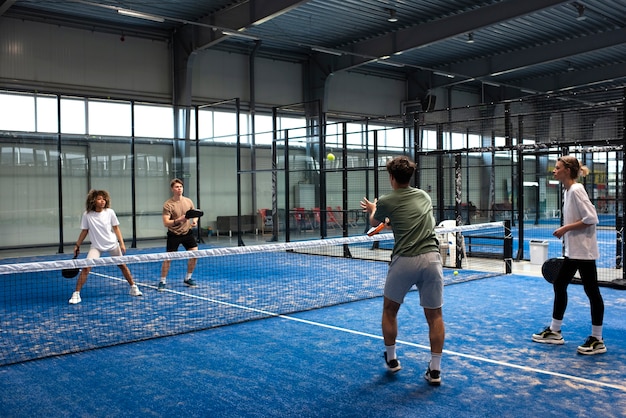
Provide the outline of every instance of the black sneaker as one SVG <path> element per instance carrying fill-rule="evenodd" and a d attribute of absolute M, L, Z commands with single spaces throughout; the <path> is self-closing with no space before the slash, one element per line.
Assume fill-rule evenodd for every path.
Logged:
<path fill-rule="evenodd" d="M 198 286 L 197 285 L 195 281 L 191 278 L 183 281 L 186 286 L 194 288 Z"/>
<path fill-rule="evenodd" d="M 400 362 L 396 359 L 394 359 L 387 361 L 387 354 L 388 353 L 384 352 L 384 356 L 387 367 L 390 372 L 395 373 L 402 369 L 401 368 Z"/>
<path fill-rule="evenodd" d="M 564 340 L 561 334 L 561 331 L 552 331 L 549 326 L 539 333 L 531 335 L 534 342 L 550 344 L 557 344 L 559 345 L 564 344 Z"/>
<path fill-rule="evenodd" d="M 424 376 L 425 380 L 428 381 L 429 385 L 434 386 L 439 386 L 441 383 L 441 374 L 439 370 L 431 370 L 429 366 Z"/>
<path fill-rule="evenodd" d="M 578 346 L 577 351 L 578 353 L 586 355 L 593 355 L 597 354 L 606 353 L 607 349 L 603 341 L 599 340 L 595 337 L 589 336 L 583 345 Z"/>

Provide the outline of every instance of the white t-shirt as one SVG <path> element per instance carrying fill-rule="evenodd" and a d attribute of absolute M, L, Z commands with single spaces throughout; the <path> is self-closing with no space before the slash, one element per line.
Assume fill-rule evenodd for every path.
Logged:
<path fill-rule="evenodd" d="M 588 226 L 587 228 L 568 231 L 564 236 L 565 256 L 573 259 L 588 260 L 594 260 L 599 258 L 599 252 L 596 233 L 596 226 L 599 222 L 596 210 L 591 202 L 583 185 L 579 183 L 574 183 L 570 187 L 564 194 L 563 215 L 564 224 L 568 224 L 576 222 L 580 220 Z"/>
<path fill-rule="evenodd" d="M 116 248 L 119 244 L 116 236 L 111 227 L 120 225 L 118 219 L 113 209 L 107 208 L 109 209 L 104 209 L 100 212 L 92 211 L 84 213 L 81 220 L 81 229 L 86 229 L 89 231 L 89 235 L 92 247 L 102 252 L 107 252 Z"/>

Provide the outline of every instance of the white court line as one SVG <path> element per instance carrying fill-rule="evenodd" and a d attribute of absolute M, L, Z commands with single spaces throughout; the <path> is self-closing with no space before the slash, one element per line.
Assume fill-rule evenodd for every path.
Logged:
<path fill-rule="evenodd" d="M 307 324 L 352 334 L 380 340 L 384 340 L 382 336 L 341 327 L 330 325 L 286 315 L 271 312 L 259 309 L 217 300 L 206 297 L 168 289 L 160 293 L 168 292 L 179 295 L 203 300 L 209 302 L 263 314 L 271 317 L 275 317 Z M 622 385 L 608 383 L 567 374 L 549 371 L 502 361 L 494 360 L 487 358 L 443 349 L 443 352 L 446 354 L 497 365 L 526 371 L 539 374 L 543 374 L 562 378 L 570 380 L 618 390 L 626 392 L 626 386 Z M 397 344 L 401 344 L 418 348 L 430 351 L 430 347 L 416 343 L 400 340 L 396 340 Z M 125 281 L 127 280 L 97 273 L 90 273 L 92 274 L 110 278 L 120 281 Z M 155 289 L 158 287 L 151 285 L 140 285 L 144 287 Z"/>
<path fill-rule="evenodd" d="M 540 374 L 544 374 L 595 385 L 615 389 L 626 392 L 626 386 L 614 384 L 583 378 L 576 376 L 529 367 L 506 362 L 499 361 L 473 355 L 461 353 L 444 349 L 443 352 L 446 354 L 498 365 L 522 370 Z M 320 323 L 292 317 L 284 315 L 274 315 L 278 317 L 321 327 L 340 331 L 357 335 L 365 336 L 376 339 L 383 340 L 382 336 L 372 334 L 335 326 Z M 396 340 L 397 344 L 401 344 L 424 349 L 430 352 L 430 347 L 423 345 L 401 340 Z"/>

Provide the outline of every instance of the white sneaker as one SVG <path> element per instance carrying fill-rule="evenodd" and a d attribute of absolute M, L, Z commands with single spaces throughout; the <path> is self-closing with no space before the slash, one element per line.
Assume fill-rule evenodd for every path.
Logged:
<path fill-rule="evenodd" d="M 81 302 L 81 299 L 80 294 L 78 291 L 74 291 L 69 301 L 70 304 L 77 304 Z"/>
<path fill-rule="evenodd" d="M 136 284 L 134 285 L 132 285 L 130 289 L 130 295 L 133 296 L 142 296 L 142 292 L 141 292 Z"/>

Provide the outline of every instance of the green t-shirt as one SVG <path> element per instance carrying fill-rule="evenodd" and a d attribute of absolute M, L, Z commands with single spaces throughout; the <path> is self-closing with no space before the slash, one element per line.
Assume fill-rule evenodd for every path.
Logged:
<path fill-rule="evenodd" d="M 388 194 L 383 196 L 378 199 L 374 218 L 382 222 L 389 217 L 393 232 L 396 241 L 391 255 L 414 256 L 439 250 L 438 245 L 434 231 L 435 221 L 433 214 L 432 202 L 430 196 L 423 190 L 411 187 L 397 189 Z"/>

